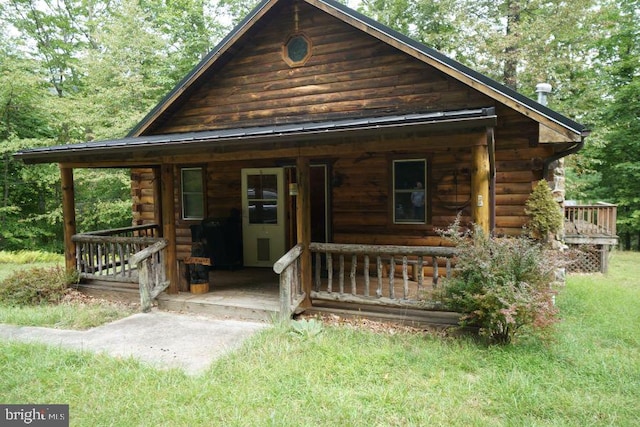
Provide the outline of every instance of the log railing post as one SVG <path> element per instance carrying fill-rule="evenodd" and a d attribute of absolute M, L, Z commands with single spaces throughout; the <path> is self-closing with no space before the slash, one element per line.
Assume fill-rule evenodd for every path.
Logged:
<path fill-rule="evenodd" d="M 310 297 L 312 289 L 312 275 L 310 246 L 311 240 L 311 222 L 310 218 L 311 212 L 310 183 L 310 166 L 309 159 L 304 157 L 298 157 L 296 164 L 296 178 L 298 190 L 296 209 L 297 229 L 297 242 L 302 245 L 303 251 L 300 257 L 300 271 L 302 290 L 305 294 L 305 298 L 302 304 L 301 304 L 304 309 L 312 306 Z"/>
<path fill-rule="evenodd" d="M 169 282 L 162 279 L 166 276 L 161 272 L 156 271 L 155 269 L 164 269 L 164 263 L 153 262 L 156 254 L 166 248 L 169 243 L 165 240 L 161 240 L 131 256 L 130 260 L 131 264 L 137 265 L 138 273 L 138 277 L 141 305 L 141 311 L 146 312 L 151 310 L 153 300 L 163 291 L 169 286 Z"/>
<path fill-rule="evenodd" d="M 284 321 L 290 319 L 292 314 L 301 306 L 306 297 L 300 285 L 299 269 L 301 260 L 300 257 L 303 252 L 303 248 L 301 244 L 297 244 L 284 255 L 274 264 L 273 271 L 280 276 L 279 284 L 280 288 L 279 294 L 280 298 L 280 320 Z"/>

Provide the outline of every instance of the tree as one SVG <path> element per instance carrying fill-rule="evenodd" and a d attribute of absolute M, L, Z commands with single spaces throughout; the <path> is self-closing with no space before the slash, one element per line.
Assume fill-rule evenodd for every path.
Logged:
<path fill-rule="evenodd" d="M 618 204 L 618 218 L 619 232 L 629 237 L 633 233 L 640 233 L 640 193 L 637 188 L 640 181 L 640 73 L 640 29 L 638 25 L 640 21 L 640 0 L 613 2 L 607 13 L 607 20 L 611 26 L 610 36 L 602 40 L 601 51 L 603 62 L 608 61 L 606 69 L 609 80 L 610 93 L 606 104 L 601 112 L 601 121 L 604 127 L 603 138 L 603 145 L 596 150 L 594 157 L 596 161 L 595 168 L 600 174 L 601 180 L 597 195 Z"/>
<path fill-rule="evenodd" d="M 53 96 L 45 90 L 46 83 L 38 72 L 38 67 L 35 60 L 20 56 L 14 41 L 6 37 L 0 45 L 0 164 L 2 199 L 0 206 L 0 249 L 15 249 L 36 244 L 49 245 L 56 235 L 56 227 L 61 224 L 53 217 L 45 218 L 44 215 L 55 210 L 56 175 L 51 175 L 50 171 L 57 169 L 48 165 L 31 168 L 26 168 L 11 157 L 14 152 L 27 147 L 47 145 L 55 133 L 50 123 L 51 114 L 49 108 Z"/>
<path fill-rule="evenodd" d="M 32 246 L 61 248 L 59 173 L 55 165 L 25 166 L 11 158 L 13 153 L 24 148 L 123 137 L 202 57 L 222 34 L 223 25 L 213 12 L 218 5 L 212 0 L 113 1 L 106 0 L 12 0 L 0 3 L 0 29 L 7 36 L 0 41 L 0 168 L 2 175 L 2 204 L 0 208 L 0 249 Z M 127 170 L 77 170 L 75 176 L 78 230 L 126 226 L 131 221 L 129 178 Z"/>

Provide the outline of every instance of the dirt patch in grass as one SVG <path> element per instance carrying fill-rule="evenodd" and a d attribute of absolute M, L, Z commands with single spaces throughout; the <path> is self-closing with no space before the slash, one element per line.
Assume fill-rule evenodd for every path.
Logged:
<path fill-rule="evenodd" d="M 95 305 L 110 306 L 116 308 L 120 308 L 126 311 L 132 311 L 134 312 L 139 310 L 139 303 L 134 302 L 128 303 L 117 301 L 94 297 L 77 290 L 71 288 L 67 290 L 61 302 L 62 303 L 84 305 Z"/>

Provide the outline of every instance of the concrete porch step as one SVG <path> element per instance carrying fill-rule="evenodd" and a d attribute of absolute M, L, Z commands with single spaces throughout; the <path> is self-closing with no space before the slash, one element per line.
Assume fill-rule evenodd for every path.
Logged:
<path fill-rule="evenodd" d="M 170 295 L 163 293 L 157 297 L 158 309 L 169 311 L 195 313 L 225 319 L 246 320 L 250 321 L 271 322 L 276 320 L 279 312 L 277 300 L 272 301 L 259 298 L 233 298 L 214 292 L 204 294 L 179 293 L 178 295 Z"/>

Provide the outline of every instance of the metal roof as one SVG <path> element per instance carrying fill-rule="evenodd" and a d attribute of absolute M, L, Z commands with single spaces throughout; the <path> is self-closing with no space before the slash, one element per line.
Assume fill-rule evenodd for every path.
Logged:
<path fill-rule="evenodd" d="M 538 113 L 552 121 L 577 134 L 581 135 L 588 131 L 585 126 L 488 77 L 437 51 L 390 28 L 334 0 L 302 0 L 311 5 L 315 3 L 322 4 L 336 12 L 336 17 L 343 19 L 347 17 L 358 22 L 388 38 L 393 40 L 422 54 L 452 70 L 462 74 L 475 81 L 489 88 L 494 92 Z M 158 113 L 163 110 L 168 102 L 194 82 L 194 78 L 210 65 L 227 49 L 230 42 L 235 39 L 237 35 L 246 30 L 248 25 L 266 8 L 275 5 L 280 0 L 263 0 L 168 94 L 131 130 L 128 136 L 134 136 L 141 132 L 145 126 L 152 122 Z"/>
<path fill-rule="evenodd" d="M 332 135 L 339 132 L 396 130 L 402 128 L 410 130 L 420 126 L 459 124 L 477 127 L 478 120 L 496 120 L 494 107 L 477 109 L 420 113 L 391 116 L 369 117 L 336 120 L 332 121 L 297 123 L 241 128 L 212 130 L 208 131 L 143 136 L 37 148 L 20 151 L 14 155 L 28 163 L 39 163 L 59 161 L 63 158 L 68 159 L 76 156 L 97 155 L 103 152 L 116 150 L 125 153 L 140 149 L 155 149 L 159 152 L 178 148 L 186 144 L 194 144 L 203 143 L 221 145 L 231 142 L 246 141 L 265 141 L 280 140 L 290 137 L 304 136 L 306 140 L 318 140 L 324 135 Z"/>

